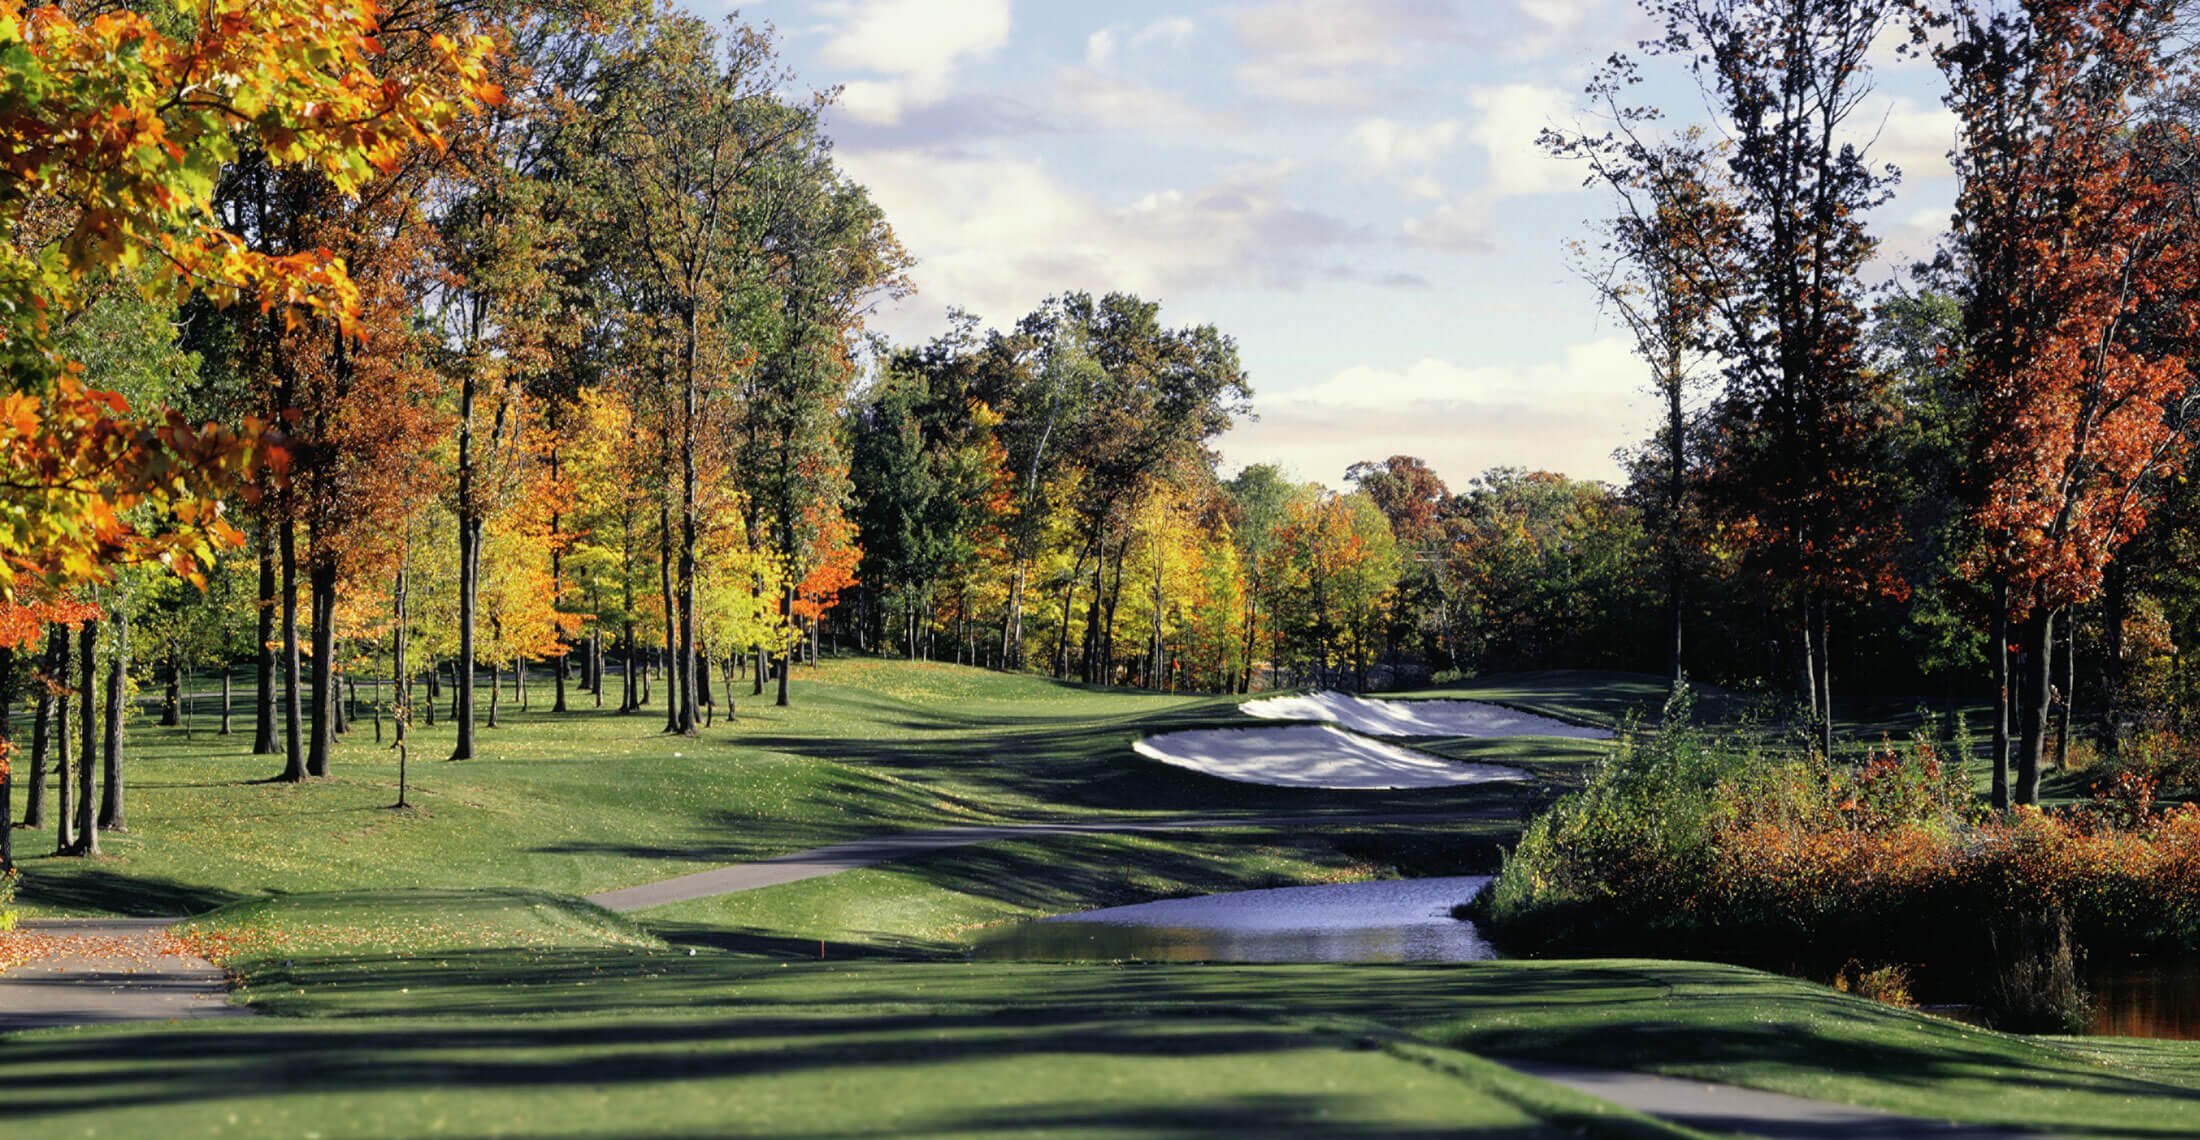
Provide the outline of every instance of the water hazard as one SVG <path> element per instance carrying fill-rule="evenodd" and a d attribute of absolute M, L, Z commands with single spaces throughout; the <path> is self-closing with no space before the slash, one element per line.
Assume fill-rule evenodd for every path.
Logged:
<path fill-rule="evenodd" d="M 1451 917 L 1451 908 L 1473 896 L 1489 880 L 1483 876 L 1457 876 L 1245 891 L 1095 910 L 1023 924 L 980 941 L 972 951 L 978 958 L 1069 961 L 1191 961 L 1274 963 L 1471 961 L 1497 956 L 1471 924 Z"/>

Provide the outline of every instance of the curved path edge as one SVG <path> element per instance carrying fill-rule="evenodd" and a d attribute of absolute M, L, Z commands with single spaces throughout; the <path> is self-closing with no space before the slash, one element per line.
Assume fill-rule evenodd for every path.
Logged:
<path fill-rule="evenodd" d="M 1445 812 L 1197 817 L 972 825 L 880 835 L 588 895 L 587 901 L 619 913 L 779 885 L 821 877 L 935 851 L 1010 839 L 1058 835 L 1191 831 L 1243 827 L 1354 824 L 1442 823 L 1513 818 L 1520 813 L 1511 808 Z"/>

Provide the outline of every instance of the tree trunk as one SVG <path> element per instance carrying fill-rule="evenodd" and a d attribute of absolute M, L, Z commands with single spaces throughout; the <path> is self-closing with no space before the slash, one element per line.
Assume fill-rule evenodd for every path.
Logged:
<path fill-rule="evenodd" d="M 1992 735 L 1993 754 L 1990 798 L 1995 810 L 2006 810 L 2010 804 L 2010 699 L 2012 690 L 2008 649 L 2010 637 L 2007 585 L 2005 581 L 1997 583 L 1992 605 L 1990 658 L 1993 670 L 1994 692 Z"/>
<path fill-rule="evenodd" d="M 50 627 L 44 660 L 35 667 L 33 674 L 36 696 L 28 782 L 23 827 L 39 827 L 44 825 L 45 787 L 50 750 L 54 702 L 50 681 L 61 674 L 56 652 L 57 644 L 65 648 L 65 639 L 60 626 Z"/>
<path fill-rule="evenodd" d="M 752 696 L 762 697 L 764 690 L 764 682 L 767 669 L 767 658 L 766 651 L 763 646 L 759 645 L 753 649 L 753 685 Z"/>
<path fill-rule="evenodd" d="M 232 693 L 232 673 L 229 662 L 224 660 L 221 678 L 221 706 L 219 736 L 228 736 L 232 734 L 231 711 Z"/>
<path fill-rule="evenodd" d="M 788 707 L 790 703 L 790 679 L 792 655 L 791 651 L 781 651 L 775 706 Z M 790 584 L 783 589 L 780 610 L 783 622 L 792 625 L 795 588 Z"/>
<path fill-rule="evenodd" d="M 14 649 L 0 645 L 0 757 L 12 757 L 14 751 L 13 742 L 12 709 L 16 698 L 15 687 L 16 664 Z M 12 766 L 0 761 L 0 876 L 14 871 L 12 839 L 13 807 Z"/>
<path fill-rule="evenodd" d="M 2075 639 L 2076 623 L 2075 613 L 2068 613 L 2061 623 L 2063 648 L 2061 658 L 2064 669 L 2060 701 L 2062 712 L 2057 721 L 2054 751 L 2054 767 L 2067 772 L 2069 735 L 2075 711 L 2076 647 Z"/>
<path fill-rule="evenodd" d="M 676 595 L 673 582 L 670 506 L 660 504 L 660 586 L 665 619 L 665 646 L 668 653 L 678 645 Z M 676 679 L 668 694 L 667 714 L 664 732 L 677 735 L 682 729 L 679 712 L 680 702 Z"/>
<path fill-rule="evenodd" d="M 52 682 L 57 688 L 54 703 L 56 798 L 56 855 L 67 855 L 74 844 L 74 833 L 71 713 L 74 688 L 69 684 L 71 656 L 67 627 L 57 625 L 52 628 L 49 649 L 53 667 Z"/>
<path fill-rule="evenodd" d="M 285 766 L 278 779 L 284 782 L 295 782 L 304 778 L 306 770 L 302 733 L 301 652 L 297 617 L 297 566 L 294 522 L 286 517 L 280 524 L 278 544 L 281 576 L 282 652 L 281 667 Z"/>
<path fill-rule="evenodd" d="M 1677 692 L 1684 679 L 1683 657 L 1685 620 L 1683 526 L 1686 450 L 1684 394 L 1686 366 L 1679 352 L 1668 354 L 1662 385 L 1667 402 L 1668 519 L 1665 533 L 1669 635 L 1669 688 Z"/>
<path fill-rule="evenodd" d="M 501 690 L 500 665 L 499 660 L 492 658 L 490 663 L 489 678 L 489 702 L 485 727 L 493 729 L 499 727 L 498 715 Z"/>
<path fill-rule="evenodd" d="M 522 656 L 515 655 L 515 667 L 513 678 L 514 697 L 520 711 L 527 711 L 529 707 L 525 684 L 526 659 Z"/>
<path fill-rule="evenodd" d="M 275 635 L 276 595 L 275 556 L 267 522 L 263 517 L 258 542 L 258 584 L 255 626 L 257 635 L 255 645 L 255 733 L 251 755 L 274 755 L 277 751 L 275 736 Z"/>
<path fill-rule="evenodd" d="M 80 629 L 78 653 L 80 708 L 79 718 L 78 775 L 76 814 L 76 839 L 70 853 L 85 856 L 97 855 L 100 851 L 95 813 L 96 808 L 95 765 L 99 753 L 98 736 L 99 723 L 96 708 L 97 680 L 96 669 L 98 622 L 86 621 Z"/>
<path fill-rule="evenodd" d="M 695 300 L 691 295 L 683 311 L 686 324 L 681 454 L 682 522 L 678 585 L 680 610 L 679 637 L 675 651 L 679 696 L 678 731 L 684 735 L 695 735 L 697 728 L 697 678 L 695 672 L 696 643 L 698 634 L 695 600 L 698 531 L 696 441 L 699 389 L 697 370 L 697 317 Z"/>
<path fill-rule="evenodd" d="M 114 609 L 112 620 L 113 640 L 106 676 L 103 784 L 97 831 L 127 831 L 124 777 L 125 719 L 127 708 L 125 684 L 130 655 L 128 612 L 118 604 Z"/>
<path fill-rule="evenodd" d="M 166 665 L 166 679 L 161 716 L 158 724 L 162 727 L 176 727 L 181 724 L 182 680 L 179 647 L 176 640 L 172 637 L 169 641 Z"/>
<path fill-rule="evenodd" d="M 477 659 L 476 632 L 478 597 L 478 576 L 481 535 L 479 509 L 474 496 L 473 427 L 476 386 L 473 368 L 462 368 L 459 434 L 457 493 L 458 504 L 459 576 L 457 663 L 454 667 L 454 700 L 452 716 L 457 734 L 450 760 L 472 760 L 475 754 L 474 693 L 473 669 Z"/>
<path fill-rule="evenodd" d="M 619 713 L 630 714 L 639 708 L 636 680 L 639 654 L 633 622 L 628 620 L 623 623 L 623 632 L 625 651 L 625 664 L 622 673 L 622 698 Z"/>
<path fill-rule="evenodd" d="M 2113 762 L 2121 756 L 2124 670 L 2123 659 L 2124 629 L 2128 613 L 2127 574 L 2120 562 L 2112 561 L 2107 568 L 2103 611 L 2102 684 L 2100 718 L 2097 730 L 2097 746 L 2103 759 Z"/>
<path fill-rule="evenodd" d="M 1818 679 L 1819 691 L 1817 703 L 1820 711 L 1819 727 L 1822 754 L 1830 759 L 1834 755 L 1835 719 L 1832 692 L 1830 638 L 1831 631 L 1830 602 L 1821 594 L 1817 604 L 1818 624 L 1816 643 L 1819 656 Z"/>
<path fill-rule="evenodd" d="M 2037 806 L 2051 694 L 2051 662 L 2056 612 L 2037 606 L 2034 613 L 2020 626 L 2019 637 L 2025 652 L 2022 667 L 2015 803 Z"/>
<path fill-rule="evenodd" d="M 340 700 L 335 673 L 335 614 L 337 567 L 333 551 L 315 549 L 309 561 L 309 583 L 313 643 L 312 710 L 310 743 L 306 763 L 306 775 L 322 778 L 328 774 L 331 748 L 340 717 L 338 706 Z M 313 543 L 316 548 L 323 546 L 323 541 Z"/>
<path fill-rule="evenodd" d="M 411 712 L 411 679 L 408 669 L 409 595 L 409 564 L 411 533 L 408 525 L 405 547 L 393 587 L 393 618 L 391 675 L 392 679 L 393 733 L 395 741 L 401 748 L 406 743 Z M 401 781 L 400 802 L 404 798 Z"/>

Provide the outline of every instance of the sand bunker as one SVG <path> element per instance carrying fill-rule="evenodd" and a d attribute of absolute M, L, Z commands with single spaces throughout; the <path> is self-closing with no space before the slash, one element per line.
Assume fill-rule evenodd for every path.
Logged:
<path fill-rule="evenodd" d="M 1312 694 L 1285 695 L 1244 703 L 1240 711 L 1255 717 L 1274 720 L 1327 722 L 1369 735 L 1406 737 L 1425 736 L 1495 737 L 1533 736 L 1599 740 L 1612 739 L 1610 730 L 1582 726 L 1478 701 L 1443 699 L 1397 701 L 1363 698 L 1331 690 Z"/>
<path fill-rule="evenodd" d="M 1323 724 L 1233 729 L 1190 730 L 1147 737 L 1133 745 L 1139 755 L 1233 781 L 1280 786 L 1338 789 L 1387 789 L 1450 786 L 1528 779 L 1524 771 L 1499 765 L 1455 763 Z"/>

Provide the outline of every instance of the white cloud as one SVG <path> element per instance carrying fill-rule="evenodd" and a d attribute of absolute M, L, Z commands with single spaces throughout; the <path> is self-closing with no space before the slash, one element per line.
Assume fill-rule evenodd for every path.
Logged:
<path fill-rule="evenodd" d="M 1088 65 L 1057 68 L 1046 106 L 1051 118 L 1062 126 L 1083 130 L 1135 130 L 1152 143 L 1180 136 L 1208 144 L 1237 125 L 1230 115 L 1200 108 L 1177 93 L 1121 78 L 1105 69 Z"/>
<path fill-rule="evenodd" d="M 1375 105 L 1381 99 L 1377 88 L 1428 47 L 1464 38 L 1457 8 L 1445 0 L 1364 0 L 1350 4 L 1327 0 L 1268 0 L 1234 11 L 1230 18 L 1237 41 L 1246 58 L 1234 72 L 1239 85 L 1251 94 L 1301 105 L 1357 109 Z"/>
<path fill-rule="evenodd" d="M 1085 57 L 1086 67 L 1097 69 L 1107 67 L 1113 60 L 1117 42 L 1117 31 L 1113 28 L 1104 28 L 1088 36 Z"/>
<path fill-rule="evenodd" d="M 1011 0 L 821 0 L 820 9 L 832 28 L 820 56 L 827 65 L 878 74 L 882 79 L 850 82 L 843 103 L 851 115 L 870 123 L 892 123 L 912 104 L 935 101 L 946 92 L 955 69 L 964 57 L 983 58 L 1008 42 L 1011 25 Z"/>
<path fill-rule="evenodd" d="M 1401 229 L 1404 245 L 1456 254 L 1486 254 L 1494 251 L 1496 247 L 1485 211 L 1480 204 L 1472 199 L 1442 203 L 1426 214 L 1405 220 Z"/>
<path fill-rule="evenodd" d="M 1910 98 L 1895 97 L 1876 113 L 1859 114 L 1852 123 L 1860 141 L 1870 141 L 1869 155 L 1875 163 L 1892 163 L 1902 171 L 1905 183 L 1953 178 L 1946 154 L 1956 144 L 1960 127 L 1959 117 L 1947 107 L 1921 104 Z"/>
<path fill-rule="evenodd" d="M 1554 362 L 1514 366 L 1466 365 L 1429 357 L 1401 366 L 1355 366 L 1311 387 L 1255 397 L 1260 420 L 1235 427 L 1220 443 L 1227 460 L 1243 464 L 1287 454 L 1303 467 L 1299 474 L 1336 483 L 1349 463 L 1396 453 L 1419 455 L 1456 486 L 1494 465 L 1558 470 L 1577 477 L 1617 479 L 1620 471 L 1611 454 L 1645 435 L 1655 410 L 1645 387 L 1646 370 L 1623 337 L 1605 337 L 1565 347 Z"/>
<path fill-rule="evenodd" d="M 1416 125 L 1378 117 L 1361 122 L 1352 133 L 1352 141 L 1373 168 L 1381 172 L 1389 172 L 1408 167 L 1424 167 L 1448 151 L 1459 135 L 1459 123 L 1447 121 Z"/>
<path fill-rule="evenodd" d="M 1480 114 L 1469 134 L 1484 153 L 1488 168 L 1478 191 L 1489 197 L 1536 194 L 1575 189 L 1581 182 L 1578 168 L 1543 151 L 1536 141 L 1543 128 L 1567 124 L 1574 116 L 1573 97 L 1555 88 L 1526 84 L 1512 84 L 1471 91 L 1467 102 Z"/>
<path fill-rule="evenodd" d="M 1191 19 L 1180 17 L 1157 19 L 1132 36 L 1131 43 L 1133 47 L 1142 48 L 1160 44 L 1173 48 L 1182 48 L 1195 37 L 1197 26 Z"/>
<path fill-rule="evenodd" d="M 905 243 L 922 259 L 913 274 L 923 299 L 878 322 L 890 334 L 922 336 L 937 331 L 937 314 L 952 302 L 995 322 L 1012 321 L 1048 295 L 1068 288 L 1125 289 L 1162 299 L 1202 288 L 1228 286 L 1294 288 L 1330 277 L 1331 254 L 1368 236 L 1335 219 L 1295 206 L 1285 192 L 1293 170 L 1287 165 L 1231 171 L 1206 186 L 1152 191 L 1128 203 L 1105 202 L 1055 177 L 1037 160 L 985 157 L 949 158 L 925 151 L 878 151 L 842 155 L 850 174 L 867 185 Z"/>

